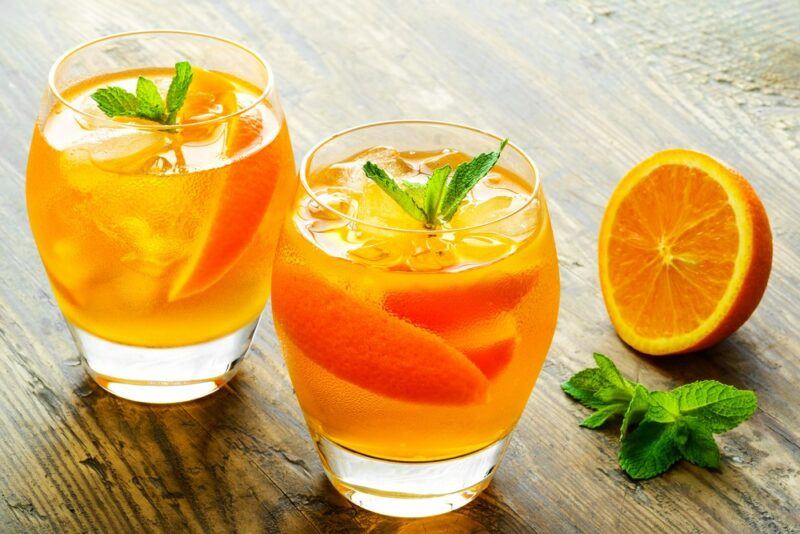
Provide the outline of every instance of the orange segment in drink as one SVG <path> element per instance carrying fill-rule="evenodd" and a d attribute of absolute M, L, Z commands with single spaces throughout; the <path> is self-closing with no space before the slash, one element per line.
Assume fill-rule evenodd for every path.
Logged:
<path fill-rule="evenodd" d="M 518 333 L 513 315 L 504 312 L 498 314 L 491 319 L 462 329 L 442 334 L 447 341 L 464 354 L 475 364 L 488 379 L 492 379 L 508 366 L 513 357 L 517 344 Z"/>
<path fill-rule="evenodd" d="M 236 261 L 256 234 L 269 205 L 283 162 L 278 158 L 245 158 L 230 167 L 229 174 L 218 198 L 215 216 L 206 221 L 199 247 L 176 278 L 169 295 L 170 300 L 176 300 L 201 292 L 219 280 Z M 247 146 L 255 141 L 256 136 L 262 135 L 262 126 L 249 116 L 246 121 L 241 119 L 236 125 L 231 147 Z M 273 143 L 280 145 L 282 140 L 277 138 Z M 284 127 L 279 135 L 286 136 Z"/>
<path fill-rule="evenodd" d="M 189 124 L 213 119 L 235 113 L 238 109 L 238 103 L 236 95 L 236 87 L 221 74 L 195 67 L 192 71 L 192 78 L 184 104 L 180 110 L 179 119 L 180 124 Z M 206 127 L 196 127 L 182 130 L 182 141 L 187 142 L 204 140 L 212 137 L 220 125 L 210 125 Z M 228 141 L 230 144 L 230 137 L 235 130 L 237 120 L 233 120 L 227 125 L 228 131 Z"/>
<path fill-rule="evenodd" d="M 492 274 L 476 283 L 458 284 L 442 284 L 434 288 L 388 293 L 384 302 L 385 308 L 393 314 L 408 320 L 414 324 L 434 331 L 451 330 L 486 318 L 486 309 L 492 314 L 513 309 L 535 284 L 538 276 L 537 271 L 524 271 L 516 274 Z"/>
<path fill-rule="evenodd" d="M 278 264 L 273 277 L 273 309 L 286 333 L 305 355 L 335 375 L 368 390 L 389 397 L 413 402 L 452 405 L 472 404 L 484 400 L 488 384 L 480 370 L 461 353 L 450 346 L 438 336 L 398 319 L 330 284 L 309 270 L 292 265 Z"/>
<path fill-rule="evenodd" d="M 771 266 L 772 238 L 766 212 L 754 190 L 742 176 L 707 155 L 686 150 L 669 150 L 655 154 L 632 169 L 618 185 L 605 212 L 599 239 L 600 279 L 608 312 L 620 337 L 638 351 L 655 355 L 690 352 L 707 347 L 725 338 L 743 324 L 755 309 L 766 287 Z"/>

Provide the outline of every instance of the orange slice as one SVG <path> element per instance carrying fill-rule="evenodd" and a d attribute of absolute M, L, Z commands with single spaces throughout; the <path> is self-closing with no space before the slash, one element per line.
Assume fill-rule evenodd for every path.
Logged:
<path fill-rule="evenodd" d="M 179 123 L 187 125 L 196 122 L 205 121 L 232 114 L 238 110 L 238 104 L 235 86 L 224 75 L 196 67 L 192 68 L 192 79 L 184 103 L 179 112 Z M 184 128 L 181 132 L 181 138 L 182 142 L 200 141 L 212 137 L 220 125 L 213 124 L 206 126 L 199 126 Z M 236 119 L 232 119 L 227 126 L 229 134 L 235 127 Z"/>
<path fill-rule="evenodd" d="M 444 285 L 440 288 L 412 290 L 387 294 L 384 305 L 388 311 L 421 327 L 436 331 L 452 330 L 462 328 L 472 323 L 492 317 L 498 313 L 513 309 L 535 284 L 538 278 L 538 271 L 524 271 L 513 275 L 503 273 L 490 275 L 476 283 L 461 285 Z"/>
<path fill-rule="evenodd" d="M 228 176 L 217 201 L 215 214 L 207 220 L 199 241 L 200 245 L 177 276 L 169 294 L 170 301 L 197 294 L 217 282 L 233 265 L 253 239 L 267 211 L 279 174 L 279 157 L 262 157 L 258 154 L 234 161 L 228 167 Z M 256 125 L 256 118 L 238 121 L 231 147 L 247 146 L 261 130 L 260 122 Z"/>
<path fill-rule="evenodd" d="M 333 286 L 315 274 L 299 266 L 276 262 L 272 290 L 272 306 L 277 325 L 306 356 L 338 377 L 380 395 L 412 402 L 448 405 L 463 405 L 485 400 L 488 383 L 481 371 L 463 355 L 432 333 L 414 326 L 358 299 L 344 289 Z"/>
<path fill-rule="evenodd" d="M 601 284 L 608 313 L 620 337 L 635 349 L 652 356 L 695 351 L 719 342 L 740 327 L 756 308 L 766 287 L 771 267 L 772 239 L 766 212 L 754 190 L 742 176 L 707 155 L 686 150 L 667 150 L 656 154 L 634 167 L 617 186 L 606 209 L 599 237 L 599 263 Z"/>
<path fill-rule="evenodd" d="M 479 323 L 467 328 L 445 333 L 442 335 L 450 344 L 463 353 L 475 364 L 488 379 L 492 379 L 508 366 L 513 357 L 518 338 L 516 325 L 513 315 L 509 313 L 501 313 L 490 320 Z"/>

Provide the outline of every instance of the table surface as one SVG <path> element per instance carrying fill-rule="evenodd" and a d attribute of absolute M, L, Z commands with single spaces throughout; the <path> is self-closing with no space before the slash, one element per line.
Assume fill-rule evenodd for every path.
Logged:
<path fill-rule="evenodd" d="M 309 531 L 632 531 L 797 531 L 800 504 L 799 317 L 800 306 L 800 5 L 797 1 L 639 2 L 410 2 L 400 3 L 201 0 L 190 2 L 92 0 L 4 2 L 0 26 L 0 141 L 0 531 Z M 472 504 L 450 515 L 412 521 L 385 518 L 353 507 L 327 484 L 302 419 L 267 315 L 239 376 L 220 392 L 197 402 L 167 407 L 140 405 L 110 396 L 86 378 L 56 305 L 28 228 L 24 203 L 24 175 L 30 135 L 49 66 L 63 51 L 87 39 L 121 31 L 166 26 L 210 32 L 241 41 L 263 53 L 273 65 L 298 156 L 331 132 L 375 120 L 424 117 L 470 124 L 508 135 L 538 161 L 549 198 L 560 258 L 562 289 L 560 321 L 549 357 L 493 485 Z M 767 207 L 776 241 L 771 283 L 756 314 L 732 338 L 701 354 L 653 360 L 633 353 L 616 337 L 604 309 L 597 278 L 596 239 L 603 209 L 615 184 L 633 164 L 656 150 L 674 146 L 700 149 L 725 160 L 749 178 Z M 667 388 L 705 377 L 758 391 L 760 409 L 750 421 L 717 439 L 724 459 L 717 473 L 682 463 L 660 478 L 637 483 L 626 477 L 616 465 L 617 435 L 578 428 L 587 412 L 560 392 L 559 383 L 590 363 L 593 350 L 612 355 L 625 373 L 654 388 Z"/>

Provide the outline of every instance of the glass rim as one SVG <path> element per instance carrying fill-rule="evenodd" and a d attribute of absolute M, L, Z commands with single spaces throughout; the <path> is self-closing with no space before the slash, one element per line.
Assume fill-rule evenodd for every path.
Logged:
<path fill-rule="evenodd" d="M 452 233 L 471 231 L 495 224 L 519 213 L 525 209 L 538 197 L 540 188 L 540 178 L 538 169 L 535 163 L 524 150 L 509 140 L 506 148 L 511 148 L 517 152 L 529 166 L 534 178 L 533 189 L 526 199 L 524 203 L 512 211 L 492 220 L 474 225 L 454 228 L 439 228 L 435 229 L 415 228 L 403 228 L 367 222 L 336 209 L 320 199 L 308 183 L 307 169 L 317 151 L 330 142 L 351 133 L 372 127 L 378 126 L 412 124 L 436 126 L 447 126 L 469 131 L 495 139 L 499 143 L 506 138 L 486 130 L 453 122 L 423 119 L 401 119 L 366 123 L 337 132 L 323 139 L 311 148 L 302 159 L 299 172 L 299 180 L 308 195 L 317 203 L 342 218 L 354 223 L 377 229 L 401 233 L 438 235 Z"/>
<path fill-rule="evenodd" d="M 222 37 L 201 32 L 173 29 L 150 29 L 115 33 L 84 42 L 68 50 L 55 60 L 48 73 L 48 89 L 60 103 L 72 112 L 91 120 L 113 125 L 117 128 L 128 128 L 152 131 L 176 129 L 176 125 L 128 123 L 115 121 L 105 115 L 89 113 L 74 106 L 64 97 L 56 85 L 56 74 L 59 68 L 67 59 L 89 47 L 103 42 L 121 38 L 160 34 L 199 37 L 233 46 L 252 56 L 265 70 L 267 77 L 267 82 L 264 88 L 255 100 L 250 105 L 231 113 L 219 117 L 177 126 L 182 129 L 207 126 L 223 122 L 252 110 L 270 95 L 274 88 L 274 77 L 270 64 L 259 54 L 253 50 L 235 41 Z"/>

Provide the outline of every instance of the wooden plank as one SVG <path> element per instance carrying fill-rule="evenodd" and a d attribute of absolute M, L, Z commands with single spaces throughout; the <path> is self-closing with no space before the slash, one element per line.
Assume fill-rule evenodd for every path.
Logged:
<path fill-rule="evenodd" d="M 794 387 L 800 377 L 797 303 L 800 298 L 800 208 L 794 200 L 800 181 L 800 5 L 792 1 L 741 0 L 709 3 L 533 2 L 374 3 L 351 0 L 329 4 L 201 0 L 179 10 L 155 0 L 119 4 L 110 0 L 30 1 L 8 6 L 0 25 L 0 71 L 5 91 L 0 103 L 0 171 L 0 458 L 0 529 L 4 531 L 355 531 L 564 531 L 637 530 L 786 531 L 798 529 L 800 451 Z M 554 346 L 495 483 L 477 502 L 451 515 L 418 521 L 387 519 L 354 508 L 327 484 L 306 432 L 268 320 L 242 373 L 226 390 L 201 401 L 174 407 L 149 407 L 121 401 L 99 390 L 84 375 L 54 303 L 27 227 L 24 205 L 24 171 L 30 132 L 50 63 L 67 48 L 89 38 L 127 29 L 164 26 L 170 25 L 218 33 L 254 46 L 273 63 L 298 156 L 323 136 L 352 125 L 386 118 L 425 117 L 468 123 L 505 133 L 531 153 L 541 168 L 550 203 L 562 267 L 562 309 Z M 733 338 L 701 354 L 660 361 L 640 357 L 623 346 L 609 325 L 598 289 L 595 255 L 598 224 L 613 186 L 632 164 L 656 150 L 672 146 L 699 148 L 727 161 L 752 180 L 771 217 L 776 246 L 772 280 L 759 311 Z M 684 465 L 655 480 L 633 483 L 616 466 L 617 437 L 577 428 L 585 412 L 562 394 L 557 384 L 588 363 L 594 349 L 615 357 L 624 372 L 653 387 L 668 387 L 705 377 L 757 390 L 761 408 L 750 422 L 719 438 L 725 464 L 719 474 Z"/>

